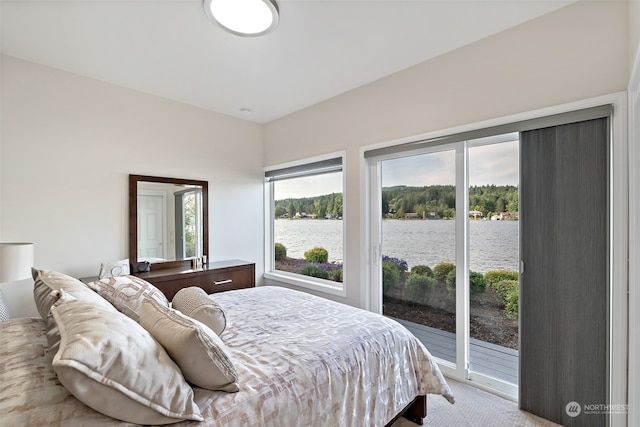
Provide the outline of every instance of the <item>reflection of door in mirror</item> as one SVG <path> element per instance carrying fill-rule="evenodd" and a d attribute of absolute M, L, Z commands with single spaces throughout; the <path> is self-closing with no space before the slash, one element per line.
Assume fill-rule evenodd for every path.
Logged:
<path fill-rule="evenodd" d="M 166 232 L 167 228 L 165 224 L 166 200 L 165 192 L 152 190 L 139 190 L 138 195 L 138 259 L 152 262 L 163 261 L 167 258 L 165 241 L 167 240 Z"/>

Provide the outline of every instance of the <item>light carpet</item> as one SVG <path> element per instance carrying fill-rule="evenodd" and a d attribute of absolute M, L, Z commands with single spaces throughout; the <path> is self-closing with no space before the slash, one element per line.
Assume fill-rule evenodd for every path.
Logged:
<path fill-rule="evenodd" d="M 548 421 L 524 411 L 518 409 L 517 403 L 502 398 L 487 392 L 454 380 L 447 377 L 447 381 L 457 402 L 452 405 L 439 395 L 428 395 L 427 404 L 428 414 L 424 422 L 424 427 L 542 427 L 558 427 L 558 424 Z M 401 417 L 391 427 L 414 427 L 418 425 Z"/>

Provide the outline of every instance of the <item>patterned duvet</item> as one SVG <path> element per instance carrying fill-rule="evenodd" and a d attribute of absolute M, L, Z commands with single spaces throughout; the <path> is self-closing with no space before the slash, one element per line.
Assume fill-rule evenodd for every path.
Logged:
<path fill-rule="evenodd" d="M 431 393 L 443 395 L 453 403 L 450 390 L 425 347 L 403 327 L 394 321 L 376 314 L 307 294 L 279 287 L 266 286 L 214 294 L 210 296 L 225 309 L 228 326 L 221 336 L 227 346 L 239 375 L 240 392 L 226 393 L 194 388 L 196 401 L 205 419 L 203 423 L 183 422 L 174 425 L 185 426 L 359 426 L 384 426 L 418 395 Z M 74 398 L 57 380 L 51 366 L 52 355 L 46 352 L 45 324 L 41 319 L 23 318 L 0 323 L 0 424 L 13 426 L 60 425 L 130 425 L 99 414 Z"/>

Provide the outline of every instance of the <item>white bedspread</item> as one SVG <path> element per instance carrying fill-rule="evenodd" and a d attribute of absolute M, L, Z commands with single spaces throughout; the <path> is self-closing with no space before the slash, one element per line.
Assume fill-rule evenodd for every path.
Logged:
<path fill-rule="evenodd" d="M 211 295 L 226 310 L 227 326 L 221 337 L 226 344 L 239 375 L 240 392 L 234 393 L 218 392 L 195 388 L 195 399 L 206 421 L 201 423 L 183 422 L 179 426 L 333 426 L 383 426 L 419 394 L 440 393 L 453 402 L 450 390 L 425 347 L 403 327 L 391 319 L 311 295 L 278 287 L 267 286 L 220 293 Z M 90 420 L 92 425 L 127 425 L 98 414 L 75 399 L 57 382 L 45 350 L 44 321 L 33 319 L 14 319 L 0 325 L 0 412 L 6 425 L 82 425 Z"/>

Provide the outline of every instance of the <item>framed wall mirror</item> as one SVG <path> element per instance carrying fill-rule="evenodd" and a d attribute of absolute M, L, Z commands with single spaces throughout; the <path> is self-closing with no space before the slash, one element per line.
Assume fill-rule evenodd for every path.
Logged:
<path fill-rule="evenodd" d="M 138 175 L 129 175 L 129 260 L 131 264 L 148 260 L 154 269 L 184 266 L 190 266 L 191 258 L 201 258 L 208 253 L 208 181 Z"/>

